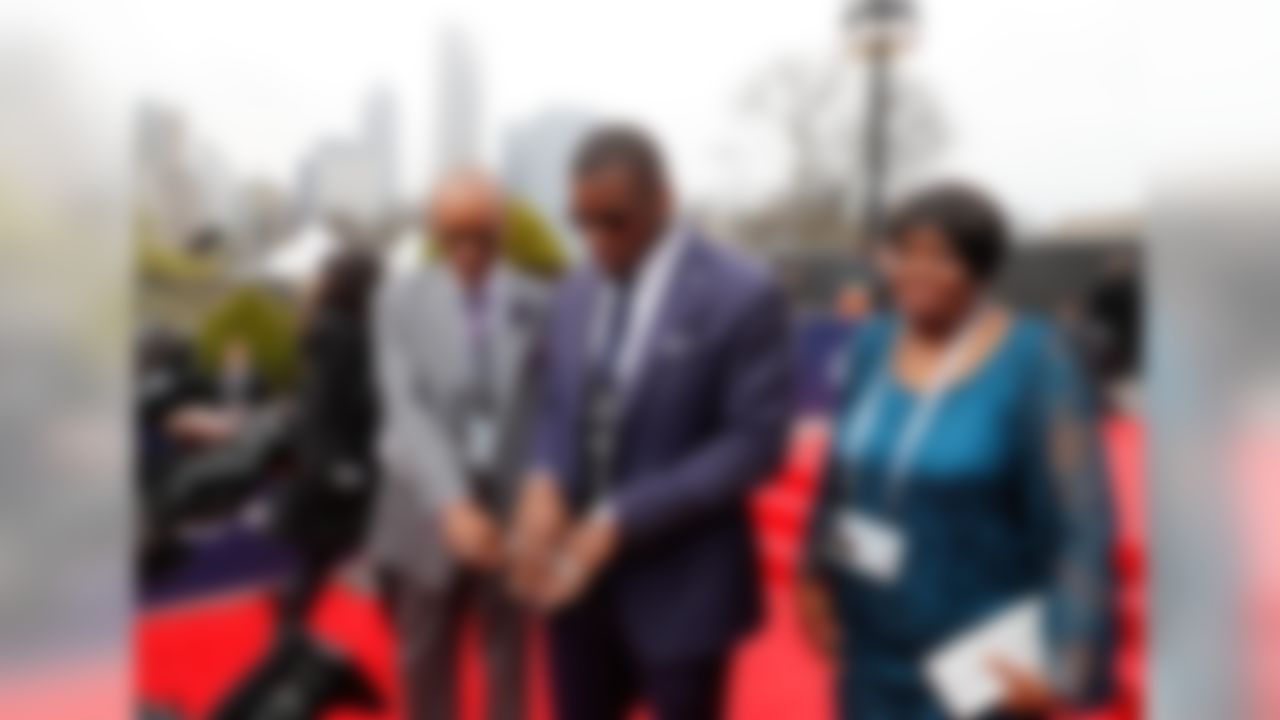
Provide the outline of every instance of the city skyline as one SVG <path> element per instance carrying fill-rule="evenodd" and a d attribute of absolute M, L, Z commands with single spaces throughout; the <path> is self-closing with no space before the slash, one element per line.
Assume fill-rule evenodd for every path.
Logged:
<path fill-rule="evenodd" d="M 245 31 L 240 55 L 230 60 L 185 31 L 193 20 L 173 18 L 173 37 L 158 39 L 160 49 L 179 38 L 192 39 L 171 67 L 118 67 L 113 70 L 136 95 L 163 97 L 186 109 L 224 145 L 230 165 L 246 175 L 283 181 L 319 136 L 332 134 L 371 87 L 388 86 L 399 100 L 404 131 L 397 166 L 405 195 L 420 195 L 440 165 L 441 118 L 437 112 L 440 28 L 463 28 L 484 68 L 483 116 L 471 126 L 481 163 L 499 165 L 506 135 L 521 123 L 557 106 L 583 107 L 602 117 L 625 117 L 651 126 L 668 147 L 683 190 L 694 200 L 717 196 L 729 176 L 717 146 L 726 135 L 739 130 L 735 97 L 758 69 L 787 56 L 827 57 L 840 54 L 839 1 L 820 3 L 804 14 L 768 3 L 745 8 L 715 2 L 693 8 L 631 8 L 612 11 L 575 0 L 557 0 L 542 10 L 499 0 L 464 4 L 442 2 L 385 13 L 361 12 L 350 6 L 315 11 L 307 33 L 290 38 L 290 53 L 278 53 L 280 33 L 295 20 L 272 10 Z M 1133 19 L 1100 0 L 1047 0 L 1030 8 L 987 0 L 968 2 L 964 10 L 933 0 L 922 3 L 925 34 L 908 66 L 922 68 L 937 88 L 956 132 L 941 167 L 991 185 L 1021 217 L 1042 229 L 1086 215 L 1134 210 L 1142 199 L 1142 144 L 1129 108 L 1134 101 L 1134 70 L 1114 67 L 1115 48 L 1123 46 Z M 764 186 L 780 172 L 766 142 L 753 147 Z M 574 33 L 546 19 L 574 17 L 580 27 L 627 28 L 627 32 Z M 235 22 L 243 11 L 233 2 L 223 10 L 200 16 L 214 26 Z M 331 48 L 356 36 L 376 39 L 335 54 Z M 545 53 L 546 46 L 566 44 L 572 52 Z M 646 49 L 647 39 L 663 47 L 657 54 Z M 1035 58 L 1036 62 L 1008 63 L 1011 57 Z M 992 47 L 991 53 L 968 52 L 978 45 Z"/>

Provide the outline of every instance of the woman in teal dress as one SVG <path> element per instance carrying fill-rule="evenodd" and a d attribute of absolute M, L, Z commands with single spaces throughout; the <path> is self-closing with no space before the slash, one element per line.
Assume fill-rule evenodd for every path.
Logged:
<path fill-rule="evenodd" d="M 893 309 L 858 329 L 849 357 L 842 401 L 836 412 L 828 470 L 810 534 L 808 567 L 801 594 L 802 620 L 813 638 L 837 654 L 840 717 L 861 720 L 933 720 L 947 717 L 942 700 L 926 680 L 924 659 L 952 638 L 1028 598 L 1042 598 L 1046 672 L 1034 675 L 1006 658 L 991 657 L 989 670 L 1005 693 L 992 717 L 1039 717 L 1062 705 L 1091 705 L 1105 698 L 1110 671 L 1112 573 L 1110 503 L 1088 396 L 1068 350 L 1046 323 L 998 307 L 987 296 L 1006 249 L 1006 229 L 999 210 L 980 193 L 963 185 L 941 185 L 909 200 L 893 218 L 883 260 Z"/>

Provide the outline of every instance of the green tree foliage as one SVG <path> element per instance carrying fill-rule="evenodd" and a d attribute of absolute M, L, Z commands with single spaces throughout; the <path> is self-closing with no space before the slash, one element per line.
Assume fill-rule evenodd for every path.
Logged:
<path fill-rule="evenodd" d="M 296 378 L 298 367 L 299 321 L 288 305 L 261 287 L 246 284 L 234 290 L 215 306 L 201 324 L 197 337 L 197 352 L 202 368 L 208 373 L 216 373 L 221 358 L 229 345 L 237 341 L 243 341 L 250 351 L 255 367 L 273 388 L 280 389 L 290 386 Z"/>
<path fill-rule="evenodd" d="M 517 200 L 509 205 L 508 218 L 506 256 L 513 264 L 533 274 L 547 278 L 559 276 L 567 266 L 567 259 L 560 243 L 547 223 L 530 204 Z"/>
<path fill-rule="evenodd" d="M 548 224 L 532 206 L 524 201 L 517 200 L 509 203 L 507 216 L 506 241 L 503 251 L 505 258 L 516 267 L 539 277 L 552 278 L 559 276 L 568 266 L 568 260 L 558 239 Z M 438 261 L 439 251 L 435 242 L 428 242 L 424 252 L 426 262 Z"/>
<path fill-rule="evenodd" d="M 173 284 L 177 285 L 215 281 L 222 276 L 224 269 L 216 258 L 196 255 L 161 239 L 152 218 L 139 213 L 134 226 L 136 271 L 142 281 Z"/>

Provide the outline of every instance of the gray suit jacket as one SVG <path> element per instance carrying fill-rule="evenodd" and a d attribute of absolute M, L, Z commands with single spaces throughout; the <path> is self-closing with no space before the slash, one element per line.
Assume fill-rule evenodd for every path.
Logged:
<path fill-rule="evenodd" d="M 447 503 L 474 492 L 474 478 L 467 477 L 460 454 L 469 362 L 468 330 L 454 282 L 444 267 L 432 266 L 388 282 L 380 291 L 376 308 L 377 379 L 383 411 L 377 449 L 383 480 L 373 517 L 370 545 L 375 561 L 430 588 L 447 581 L 454 565 L 439 533 L 438 513 Z M 547 290 L 539 282 L 501 266 L 493 287 L 491 344 L 499 422 L 497 467 L 492 510 L 504 516 L 513 500 L 524 458 L 525 437 L 530 419 L 535 355 L 548 303 Z"/>

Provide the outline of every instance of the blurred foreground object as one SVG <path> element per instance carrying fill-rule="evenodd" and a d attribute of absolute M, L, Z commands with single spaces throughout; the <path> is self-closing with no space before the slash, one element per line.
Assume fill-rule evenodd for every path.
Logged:
<path fill-rule="evenodd" d="M 1151 428 L 1151 524 L 1154 535 L 1153 678 L 1155 717 L 1177 720 L 1211 717 L 1272 718 L 1280 716 L 1280 529 L 1274 517 L 1280 500 L 1280 344 L 1274 309 L 1280 306 L 1280 201 L 1280 152 L 1271 166 L 1243 172 L 1229 169 L 1168 180 L 1157 189 L 1153 218 L 1152 315 L 1146 338 L 1151 379 L 1147 402 Z"/>
<path fill-rule="evenodd" d="M 80 65 L 47 36 L 23 35 L 26 25 L 0 10 L 0 182 L 0 440 L 0 588 L 0 686 L 29 685 L 33 703 L 46 718 L 67 694 L 59 682 L 86 667 L 102 668 L 97 684 L 82 697 L 104 719 L 130 715 L 127 622 L 130 616 L 128 438 L 121 423 L 127 403 L 127 364 L 121 340 L 128 325 L 129 303 L 119 190 L 127 185 L 113 139 L 120 137 L 119 118 L 96 90 L 91 65 Z M 24 712 L 5 707 L 1 714 L 13 716 Z"/>

